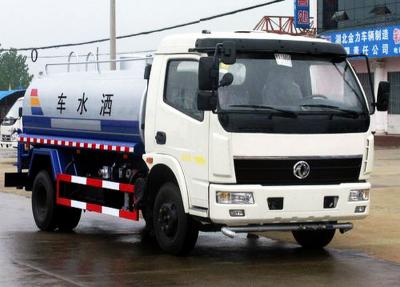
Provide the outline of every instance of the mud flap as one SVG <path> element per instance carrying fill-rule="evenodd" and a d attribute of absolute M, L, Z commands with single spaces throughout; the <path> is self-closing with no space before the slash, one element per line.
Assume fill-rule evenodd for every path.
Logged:
<path fill-rule="evenodd" d="M 4 187 L 16 187 L 17 189 L 21 189 L 26 186 L 26 185 L 28 182 L 28 173 L 20 173 L 17 172 L 13 173 L 5 173 L 5 176 Z"/>

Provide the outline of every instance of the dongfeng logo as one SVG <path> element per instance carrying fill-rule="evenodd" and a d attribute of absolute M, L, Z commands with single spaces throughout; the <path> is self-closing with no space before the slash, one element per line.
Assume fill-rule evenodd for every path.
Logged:
<path fill-rule="evenodd" d="M 293 174 L 299 179 L 304 179 L 308 177 L 310 173 L 310 167 L 308 163 L 304 161 L 300 161 L 296 163 L 293 168 Z"/>

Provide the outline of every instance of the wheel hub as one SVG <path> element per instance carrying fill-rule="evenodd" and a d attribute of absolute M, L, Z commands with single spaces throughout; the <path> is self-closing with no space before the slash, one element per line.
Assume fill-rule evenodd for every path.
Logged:
<path fill-rule="evenodd" d="M 177 211 L 175 204 L 171 203 L 165 203 L 163 204 L 162 204 L 159 210 L 158 221 L 162 232 L 169 237 L 173 237 L 176 233 L 178 220 Z"/>

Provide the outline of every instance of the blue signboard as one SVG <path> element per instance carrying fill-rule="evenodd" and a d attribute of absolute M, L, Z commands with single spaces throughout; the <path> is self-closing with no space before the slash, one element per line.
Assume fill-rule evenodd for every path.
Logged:
<path fill-rule="evenodd" d="M 310 7 L 309 0 L 295 0 L 294 10 L 294 24 L 296 28 L 309 29 L 310 29 Z"/>
<path fill-rule="evenodd" d="M 372 58 L 378 58 L 400 56 L 400 24 L 395 26 L 375 27 L 346 31 L 326 33 L 322 33 L 321 37 L 325 38 L 331 42 L 343 45 L 348 54 L 357 55 L 364 54 Z"/>

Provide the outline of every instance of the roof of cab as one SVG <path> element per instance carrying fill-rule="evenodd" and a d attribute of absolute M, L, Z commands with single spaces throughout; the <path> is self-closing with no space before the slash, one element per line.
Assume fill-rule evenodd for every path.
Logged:
<path fill-rule="evenodd" d="M 177 53 L 188 53 L 188 50 L 195 47 L 196 41 L 199 39 L 213 38 L 234 39 L 249 39 L 272 40 L 279 40 L 313 42 L 327 43 L 328 41 L 319 38 L 315 38 L 300 36 L 283 35 L 274 33 L 270 33 L 259 31 L 240 31 L 236 32 L 223 32 L 201 33 L 181 34 L 177 34 L 165 37 L 162 41 L 156 53 L 158 54 Z"/>
<path fill-rule="evenodd" d="M 14 90 L 0 91 L 0 100 L 16 93 L 21 93 L 26 91 L 22 89 L 18 89 L 20 90 Z"/>

